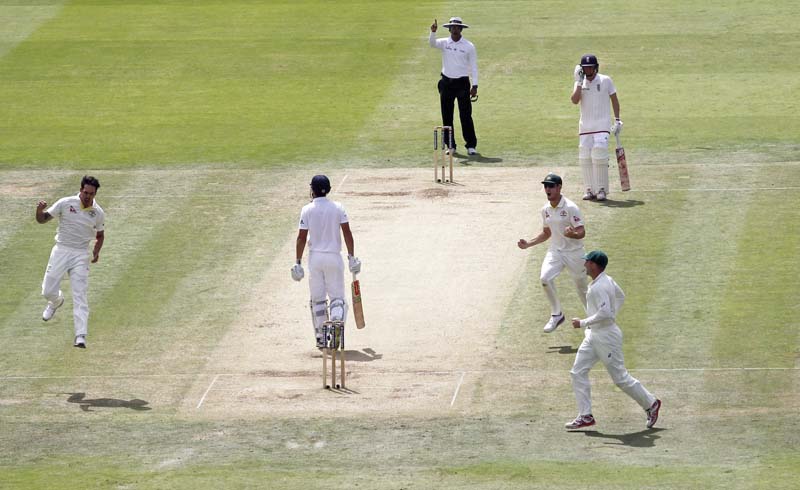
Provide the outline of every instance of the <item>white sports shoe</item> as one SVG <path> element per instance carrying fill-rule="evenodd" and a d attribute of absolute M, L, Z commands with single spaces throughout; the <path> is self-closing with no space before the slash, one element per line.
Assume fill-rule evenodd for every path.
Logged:
<path fill-rule="evenodd" d="M 565 321 L 565 316 L 561 313 L 557 315 L 552 315 L 550 320 L 548 322 L 544 327 L 544 332 L 549 333 L 555 330 L 559 325 Z"/>
<path fill-rule="evenodd" d="M 57 309 L 63 305 L 64 301 L 64 296 L 60 296 L 56 304 L 48 302 L 47 306 L 43 312 L 42 317 L 43 321 L 48 321 L 52 319 Z"/>
<path fill-rule="evenodd" d="M 476 155 L 477 153 L 476 149 L 474 148 L 467 148 L 468 154 L 469 155 Z"/>
<path fill-rule="evenodd" d="M 600 189 L 596 197 L 597 200 L 600 201 L 605 201 L 607 196 L 606 195 L 606 191 L 605 193 L 604 189 Z"/>
<path fill-rule="evenodd" d="M 589 190 L 588 189 L 584 195 L 583 195 L 582 199 L 585 200 L 592 200 L 596 199 L 596 196 Z"/>
<path fill-rule="evenodd" d="M 84 335 L 79 335 L 75 337 L 74 346 L 74 347 L 81 348 L 86 348 L 86 344 L 85 337 Z"/>

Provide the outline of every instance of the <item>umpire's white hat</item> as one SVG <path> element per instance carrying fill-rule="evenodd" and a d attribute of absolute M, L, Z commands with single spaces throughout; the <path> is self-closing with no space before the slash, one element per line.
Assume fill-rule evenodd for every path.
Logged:
<path fill-rule="evenodd" d="M 464 28 L 469 28 L 469 25 L 464 24 L 461 18 L 459 17 L 451 17 L 448 23 L 443 25 L 443 27 L 448 28 L 452 26 L 456 26 Z"/>

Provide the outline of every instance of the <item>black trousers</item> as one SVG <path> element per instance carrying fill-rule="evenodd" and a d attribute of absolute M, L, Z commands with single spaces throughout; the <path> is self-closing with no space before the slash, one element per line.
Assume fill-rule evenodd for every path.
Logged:
<path fill-rule="evenodd" d="M 443 126 L 448 126 L 453 127 L 455 101 L 458 101 L 459 112 L 462 134 L 467 148 L 477 148 L 477 139 L 472 118 L 472 103 L 470 99 L 470 82 L 469 77 L 465 77 L 454 79 L 449 78 L 442 75 L 438 85 L 438 89 L 440 96 L 440 101 Z M 449 143 L 450 139 L 450 134 L 445 134 L 445 141 Z M 454 137 L 453 139 L 453 148 L 456 147 Z"/>

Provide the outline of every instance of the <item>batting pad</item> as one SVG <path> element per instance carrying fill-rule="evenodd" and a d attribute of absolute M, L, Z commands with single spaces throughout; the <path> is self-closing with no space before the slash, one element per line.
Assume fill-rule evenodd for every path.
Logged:
<path fill-rule="evenodd" d="M 344 299 L 339 298 L 331 299 L 330 312 L 330 317 L 332 321 L 338 321 L 345 322 L 347 315 L 347 304 Z"/>
<path fill-rule="evenodd" d="M 582 172 L 584 185 L 584 190 L 591 190 L 594 194 L 595 188 L 594 174 L 592 166 L 592 162 L 591 158 L 580 158 L 579 161 Z"/>

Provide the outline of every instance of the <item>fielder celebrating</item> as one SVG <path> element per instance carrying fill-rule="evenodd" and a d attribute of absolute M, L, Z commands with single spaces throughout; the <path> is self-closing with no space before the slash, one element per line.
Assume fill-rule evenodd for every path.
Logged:
<path fill-rule="evenodd" d="M 586 306 L 587 282 L 583 262 L 585 229 L 581 212 L 576 204 L 561 194 L 562 184 L 562 177 L 550 172 L 542 182 L 549 202 L 541 209 L 543 226 L 542 232 L 531 240 L 519 239 L 518 244 L 519 248 L 526 249 L 546 241 L 552 237 L 547 254 L 542 262 L 540 280 L 551 306 L 551 317 L 543 329 L 546 334 L 554 331 L 565 319 L 556 290 L 555 279 L 566 266 L 573 278 L 582 304 Z"/>
<path fill-rule="evenodd" d="M 647 416 L 646 427 L 652 429 L 658 418 L 662 402 L 644 388 L 639 381 L 630 375 L 624 365 L 622 346 L 623 335 L 616 323 L 616 316 L 623 304 L 625 295 L 616 282 L 604 272 L 608 262 L 608 255 L 598 250 L 584 255 L 586 272 L 593 280 L 588 287 L 586 312 L 588 316 L 584 319 L 572 318 L 573 328 L 585 328 L 585 337 L 579 348 L 570 374 L 579 412 L 577 418 L 564 426 L 569 430 L 584 428 L 596 424 L 591 409 L 591 388 L 588 374 L 593 365 L 599 361 L 603 363 L 615 384 L 638 403 L 645 411 Z"/>
<path fill-rule="evenodd" d="M 52 249 L 42 284 L 42 295 L 49 301 L 42 315 L 44 322 L 52 319 L 57 309 L 63 305 L 64 297 L 59 286 L 65 273 L 69 274 L 73 298 L 73 310 L 75 339 L 73 345 L 79 348 L 85 348 L 89 317 L 88 294 L 89 262 L 88 248 L 91 241 L 95 239 L 91 262 L 97 263 L 104 240 L 104 212 L 94 199 L 100 186 L 99 181 L 92 176 L 83 176 L 80 191 L 76 196 L 64 197 L 48 208 L 46 201 L 39 201 L 36 210 L 36 221 L 42 225 L 55 217 L 59 218 L 55 244 Z"/>
<path fill-rule="evenodd" d="M 361 263 L 354 255 L 354 242 L 349 224 L 349 220 L 344 208 L 340 203 L 329 200 L 327 196 L 331 189 L 330 180 L 324 175 L 315 175 L 310 182 L 312 202 L 303 207 L 300 214 L 299 229 L 296 241 L 296 262 L 291 271 L 292 278 L 298 282 L 305 276 L 301 261 L 307 241 L 309 245 L 308 267 L 309 271 L 310 305 L 317 348 L 324 348 L 325 342 L 322 333 L 322 326 L 326 320 L 345 322 L 347 312 L 347 305 L 345 300 L 344 267 L 341 255 L 341 240 L 343 235 L 348 254 L 349 270 L 353 273 L 360 273 Z M 330 299 L 330 307 L 328 310 L 328 299 Z"/>
<path fill-rule="evenodd" d="M 476 155 L 477 139 L 472 118 L 472 102 L 477 100 L 478 94 L 478 74 L 476 49 L 473 44 L 462 36 L 462 30 L 470 27 L 464 23 L 460 17 L 451 17 L 449 23 L 443 25 L 450 31 L 450 37 L 438 39 L 435 36 L 438 27 L 436 19 L 430 28 L 429 45 L 442 51 L 442 64 L 441 77 L 438 83 L 442 120 L 443 126 L 453 127 L 454 111 L 454 100 L 458 101 L 459 112 L 462 129 L 462 133 L 469 155 Z M 455 141 L 451 134 L 445 134 L 446 146 Z M 454 146 L 447 151 L 455 153 L 456 148 Z M 470 87 L 470 74 L 473 79 Z"/>
<path fill-rule="evenodd" d="M 623 123 L 620 119 L 620 107 L 615 86 L 611 78 L 599 73 L 599 62 L 594 54 L 585 54 L 574 70 L 574 88 L 571 98 L 572 104 L 580 104 L 579 137 L 579 164 L 582 170 L 585 190 L 583 200 L 593 200 L 604 201 L 610 192 L 608 171 L 609 163 L 608 141 L 610 132 L 617 134 L 621 132 Z M 615 121 L 612 126 L 610 122 L 609 97 L 613 109 Z"/>

